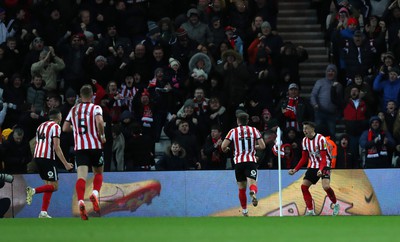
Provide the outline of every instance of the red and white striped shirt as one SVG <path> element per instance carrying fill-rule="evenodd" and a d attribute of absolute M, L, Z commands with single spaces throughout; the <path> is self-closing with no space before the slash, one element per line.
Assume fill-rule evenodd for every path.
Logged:
<path fill-rule="evenodd" d="M 320 153 L 320 151 L 327 151 L 327 143 L 326 138 L 322 135 L 317 133 L 313 139 L 310 139 L 306 137 L 304 137 L 302 143 L 303 151 L 309 152 L 308 153 L 309 163 L 308 167 L 311 168 L 320 168 L 320 163 L 322 160 Z M 330 167 L 331 161 L 327 152 L 325 152 L 326 156 L 326 166 Z"/>
<path fill-rule="evenodd" d="M 73 107 L 72 107 L 65 121 L 71 123 L 73 128 L 74 140 L 75 145 L 73 150 L 102 149 L 102 144 L 96 128 L 96 123 L 95 119 L 97 115 L 101 115 L 103 114 L 101 106 L 91 103 L 80 103 Z"/>
<path fill-rule="evenodd" d="M 233 142 L 234 148 L 234 164 L 245 162 L 256 162 L 256 151 L 255 147 L 258 139 L 262 138 L 260 132 L 256 128 L 249 126 L 239 126 L 239 127 L 231 129 L 225 138 Z"/>
<path fill-rule="evenodd" d="M 53 139 L 55 138 L 59 138 L 61 133 L 61 127 L 56 122 L 52 121 L 47 121 L 43 123 L 37 128 L 36 135 L 36 139 L 35 137 L 36 143 L 34 153 L 34 158 L 44 158 L 48 159 L 55 160 L 55 153 L 53 145 Z"/>

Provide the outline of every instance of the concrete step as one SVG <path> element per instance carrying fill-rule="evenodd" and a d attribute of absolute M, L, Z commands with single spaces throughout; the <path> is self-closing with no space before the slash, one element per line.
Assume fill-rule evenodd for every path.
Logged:
<path fill-rule="evenodd" d="M 327 62 L 328 60 L 328 56 L 326 55 L 309 55 L 309 60 L 308 58 L 307 62 Z"/>
<path fill-rule="evenodd" d="M 325 71 L 326 68 L 329 63 L 328 61 L 322 62 L 311 62 L 307 61 L 307 62 L 300 63 L 299 68 L 305 70 L 321 70 Z"/>
<path fill-rule="evenodd" d="M 304 40 L 308 40 L 323 39 L 323 34 L 320 32 L 310 32 L 306 31 L 300 32 L 300 31 L 298 32 L 280 32 L 279 34 L 284 40 L 291 39 Z"/>
<path fill-rule="evenodd" d="M 297 32 L 300 30 L 304 31 L 305 32 L 320 32 L 321 30 L 321 26 L 318 24 L 298 24 L 294 23 L 284 24 L 280 24 L 278 20 L 277 28 L 279 33 L 282 32 Z"/>
<path fill-rule="evenodd" d="M 304 70 L 301 68 L 300 67 L 299 74 L 300 76 L 304 78 L 315 78 L 316 80 L 324 77 L 325 75 L 325 69 L 327 68 L 316 70 L 310 69 Z"/>
<path fill-rule="evenodd" d="M 285 9 L 283 10 L 279 9 L 278 18 L 279 19 L 286 17 L 290 18 L 294 16 L 298 17 L 311 16 L 316 14 L 316 10 L 312 9 L 305 9 L 301 11 L 300 11 L 297 9 Z"/>
<path fill-rule="evenodd" d="M 324 45 L 324 47 L 307 47 L 306 49 L 309 55 L 309 56 L 314 55 L 326 55 L 327 57 L 328 53 L 328 47 L 327 49 Z"/>
<path fill-rule="evenodd" d="M 279 1 L 278 5 L 279 11 L 286 10 L 291 10 L 295 9 L 298 10 L 302 10 L 309 9 L 310 7 L 310 2 L 305 0 L 301 1 L 300 0 L 298 1 Z"/>
<path fill-rule="evenodd" d="M 307 49 L 309 47 L 324 47 L 325 45 L 325 41 L 322 39 L 303 40 L 300 39 L 285 39 L 285 41 L 289 41 L 296 45 L 300 45 Z"/>
<path fill-rule="evenodd" d="M 315 16 L 311 16 L 293 17 L 279 17 L 278 15 L 278 22 L 281 24 L 313 24 L 317 23 L 317 17 Z"/>

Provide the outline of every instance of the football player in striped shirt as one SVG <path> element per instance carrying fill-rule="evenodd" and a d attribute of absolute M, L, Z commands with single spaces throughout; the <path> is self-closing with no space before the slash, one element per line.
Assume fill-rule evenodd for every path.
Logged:
<path fill-rule="evenodd" d="M 315 132 L 316 123 L 305 121 L 303 124 L 303 132 L 305 136 L 302 142 L 302 157 L 294 169 L 291 169 L 287 172 L 291 175 L 295 174 L 302 166 L 309 162 L 309 164 L 302 183 L 301 188 L 307 209 L 305 215 L 311 216 L 315 215 L 313 204 L 313 200 L 309 188 L 310 186 L 317 183 L 320 178 L 322 179 L 322 186 L 333 204 L 333 211 L 332 215 L 335 216 L 339 213 L 340 207 L 333 190 L 330 186 L 331 160 L 327 151 L 327 142 L 324 136 Z"/>
<path fill-rule="evenodd" d="M 42 208 L 38 218 L 51 218 L 47 212 L 53 192 L 57 191 L 58 187 L 58 175 L 56 167 L 56 159 L 55 154 L 61 161 L 67 171 L 73 169 L 73 164 L 67 162 L 60 146 L 60 138 L 61 130 L 60 123 L 62 119 L 62 116 L 60 111 L 56 109 L 49 110 L 49 121 L 44 122 L 37 128 L 36 135 L 36 142 L 34 152 L 34 160 L 38 168 L 40 176 L 44 181 L 45 185 L 36 188 L 28 187 L 26 189 L 27 196 L 26 197 L 26 201 L 29 206 L 32 202 L 32 198 L 34 194 L 43 193 Z"/>
<path fill-rule="evenodd" d="M 265 149 L 265 143 L 259 131 L 255 128 L 247 125 L 249 121 L 249 115 L 244 112 L 239 112 L 237 115 L 237 123 L 238 127 L 231 129 L 228 133 L 221 145 L 222 152 L 227 152 L 231 149 L 229 147 L 232 142 L 234 149 L 234 162 L 235 174 L 239 190 L 239 199 L 242 209 L 242 213 L 244 216 L 248 216 L 246 189 L 248 183 L 253 206 L 258 206 L 258 201 L 256 197 L 258 188 L 257 187 L 257 164 L 256 149 Z"/>
<path fill-rule="evenodd" d="M 69 132 L 73 131 L 76 156 L 77 174 L 76 191 L 81 218 L 83 220 L 88 220 L 88 218 L 84 201 L 86 181 L 90 165 L 91 166 L 94 174 L 93 185 L 93 189 L 92 193 L 89 197 L 93 205 L 93 210 L 98 213 L 100 212 L 99 200 L 98 199 L 103 180 L 103 168 L 104 164 L 103 153 L 103 144 L 106 143 L 106 139 L 104 131 L 105 124 L 104 124 L 102 108 L 98 105 L 92 104 L 93 94 L 93 88 L 89 85 L 83 85 L 80 90 L 81 102 L 72 107 L 64 123 L 62 128 L 64 132 Z"/>

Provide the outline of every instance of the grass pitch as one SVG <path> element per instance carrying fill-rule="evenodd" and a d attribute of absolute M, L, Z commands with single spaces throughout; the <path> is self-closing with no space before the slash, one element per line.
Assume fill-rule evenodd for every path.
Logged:
<path fill-rule="evenodd" d="M 17 241 L 57 241 L 80 242 L 85 241 L 96 242 L 100 241 L 115 242 L 127 241 L 152 242 L 218 242 L 270 241 L 274 242 L 287 241 L 293 242 L 302 241 L 311 242 L 315 241 L 344 242 L 352 241 L 353 242 L 400 241 L 398 233 L 398 226 L 400 222 L 400 216 L 339 216 L 335 217 L 325 216 L 316 216 L 312 217 L 204 217 L 178 218 L 174 217 L 152 218 L 137 217 L 111 218 L 91 218 L 87 221 L 82 221 L 78 218 L 35 219 L 31 218 L 0 219 L 0 240 L 6 242 Z"/>

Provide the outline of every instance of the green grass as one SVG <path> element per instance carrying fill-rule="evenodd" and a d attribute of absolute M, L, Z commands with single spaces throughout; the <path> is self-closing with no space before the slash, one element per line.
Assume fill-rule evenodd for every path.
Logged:
<path fill-rule="evenodd" d="M 205 242 L 224 241 L 228 242 L 263 241 L 269 241 L 273 242 L 286 241 L 290 242 L 299 241 L 353 242 L 400 241 L 400 237 L 397 232 L 400 221 L 400 216 L 339 216 L 335 217 L 325 216 L 318 216 L 314 217 L 225 217 L 221 218 L 209 217 L 183 218 L 139 218 L 135 217 L 123 218 L 91 218 L 87 221 L 82 221 L 78 218 L 31 219 L 21 218 L 0 220 L 0 240 L 5 242 L 18 241 L 53 241 L 58 242 L 62 241 L 75 242 L 88 241 L 95 242 L 99 241 L 116 242 L 126 241 L 139 242 L 161 242 L 166 241 L 181 242 Z"/>

